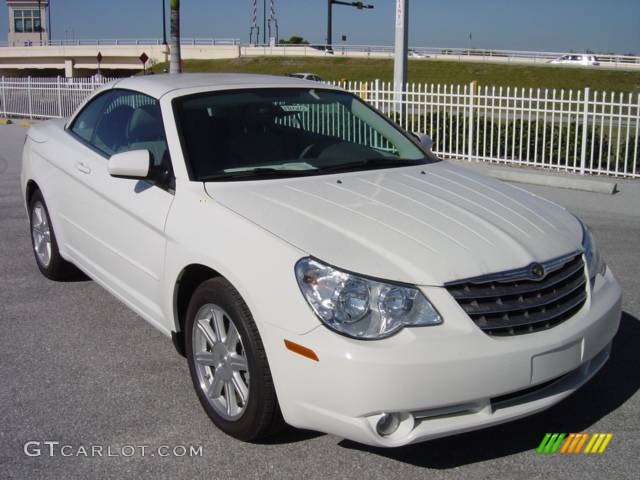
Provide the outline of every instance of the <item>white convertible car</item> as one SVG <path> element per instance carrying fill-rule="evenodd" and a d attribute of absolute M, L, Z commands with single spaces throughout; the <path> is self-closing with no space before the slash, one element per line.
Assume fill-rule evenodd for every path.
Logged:
<path fill-rule="evenodd" d="M 429 138 L 404 132 L 357 97 L 336 88 L 293 78 L 243 75 L 159 75 L 118 80 L 96 91 L 70 119 L 42 122 L 28 130 L 21 178 L 37 266 L 46 277 L 60 281 L 80 269 L 169 337 L 187 358 L 195 390 L 206 412 L 221 430 L 248 442 L 275 432 L 284 424 L 326 432 L 371 445 L 398 446 L 493 425 L 540 411 L 564 399 L 591 378 L 607 360 L 621 314 L 621 289 L 600 256 L 589 229 L 567 210 L 526 192 L 470 172 L 432 155 Z"/>

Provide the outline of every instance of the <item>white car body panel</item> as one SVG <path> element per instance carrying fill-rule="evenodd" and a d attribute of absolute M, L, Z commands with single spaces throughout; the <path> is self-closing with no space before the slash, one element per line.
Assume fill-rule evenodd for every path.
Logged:
<path fill-rule="evenodd" d="M 444 161 L 434 165 L 332 175 L 320 177 L 234 183 L 206 183 L 207 192 L 217 201 L 323 261 L 347 270 L 385 279 L 420 285 L 440 285 L 458 279 L 469 278 L 556 258 L 580 249 L 581 227 L 575 218 L 563 209 L 526 192 L 472 173 Z"/>
<path fill-rule="evenodd" d="M 163 316 L 160 307 L 160 282 L 163 272 L 165 241 L 164 226 L 169 209 L 174 197 L 165 191 L 153 187 L 149 183 L 111 177 L 107 170 L 107 160 L 64 131 L 63 135 L 52 135 L 48 142 L 32 145 L 31 153 L 49 164 L 46 168 L 52 176 L 38 183 L 47 185 L 47 199 L 62 247 L 60 252 L 82 269 L 115 292 L 156 324 L 160 324 Z M 61 189 L 50 198 L 48 188 Z M 72 197 L 65 187 L 77 189 Z M 60 128 L 59 121 L 51 125 Z M 51 159 L 51 151 L 57 152 Z"/>
<path fill-rule="evenodd" d="M 519 268 L 581 250 L 581 225 L 567 210 L 517 188 L 474 174 L 445 162 L 421 166 L 301 178 L 205 183 L 189 180 L 170 101 L 179 96 L 193 93 L 254 87 L 289 87 L 320 88 L 314 83 L 294 79 L 240 75 L 144 76 L 121 80 L 104 87 L 133 89 L 159 99 L 175 178 L 175 192 L 166 191 L 146 182 L 109 177 L 106 159 L 67 133 L 61 121 L 44 122 L 31 128 L 24 151 L 21 181 L 25 196 L 30 182 L 37 183 L 46 200 L 62 256 L 75 264 L 166 335 L 181 330 L 175 297 L 183 274 L 190 265 L 207 265 L 232 283 L 248 305 L 263 340 L 283 416 L 290 425 L 327 432 L 372 445 L 397 446 L 504 422 L 550 407 L 585 383 L 605 362 L 620 319 L 622 292 L 609 269 L 588 287 L 588 298 L 578 313 L 548 331 L 495 339 L 481 331 L 442 285 L 455 280 Z M 341 336 L 322 325 L 301 294 L 293 272 L 296 261 L 310 255 L 338 267 L 372 277 L 417 285 L 445 319 L 442 325 L 404 329 L 383 341 L 362 341 Z M 400 430 L 387 438 L 376 434 L 375 423 L 383 412 L 404 412 Z M 495 404 L 494 398 L 562 377 L 547 389 L 508 404 Z M 285 338 L 314 350 L 320 359 L 316 363 L 284 348 Z M 460 408 L 466 408 L 446 417 L 416 419 L 418 413 Z M 89 172 L 77 169 L 80 162 Z"/>

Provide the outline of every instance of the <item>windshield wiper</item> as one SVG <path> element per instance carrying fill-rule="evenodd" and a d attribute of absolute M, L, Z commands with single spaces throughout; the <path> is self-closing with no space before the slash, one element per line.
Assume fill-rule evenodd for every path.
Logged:
<path fill-rule="evenodd" d="M 352 162 L 348 162 L 319 168 L 318 171 L 322 173 L 363 170 L 390 167 L 400 167 L 424 164 L 423 160 L 392 159 L 384 158 L 370 158 Z"/>
<path fill-rule="evenodd" d="M 282 169 L 267 167 L 258 167 L 250 169 L 227 172 L 221 171 L 217 173 L 200 177 L 198 181 L 222 181 L 245 180 L 261 178 L 285 178 L 307 176 L 311 176 L 320 174 L 374 169 L 390 167 L 400 167 L 424 164 L 423 160 L 392 159 L 384 158 L 371 158 L 307 170 L 293 169 Z"/>
<path fill-rule="evenodd" d="M 283 169 L 259 167 L 250 169 L 228 172 L 221 171 L 221 172 L 201 177 L 197 180 L 206 182 L 211 181 L 242 180 L 246 180 L 254 178 L 284 178 L 311 175 L 317 172 L 317 170 Z"/>

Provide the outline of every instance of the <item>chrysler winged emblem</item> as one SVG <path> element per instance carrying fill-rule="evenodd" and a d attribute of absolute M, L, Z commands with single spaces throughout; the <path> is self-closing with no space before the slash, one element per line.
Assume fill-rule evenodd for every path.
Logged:
<path fill-rule="evenodd" d="M 534 280 L 538 280 L 542 279 L 545 275 L 545 271 L 543 266 L 541 264 L 537 263 L 532 263 L 529 269 L 529 274 L 530 278 Z"/>

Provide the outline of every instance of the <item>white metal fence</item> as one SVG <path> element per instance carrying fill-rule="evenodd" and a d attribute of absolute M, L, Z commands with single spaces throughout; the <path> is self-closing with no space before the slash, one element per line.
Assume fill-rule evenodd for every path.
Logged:
<path fill-rule="evenodd" d="M 95 78 L 66 78 L 62 77 L 48 78 L 31 77 L 27 78 L 9 77 L 1 77 L 0 82 L 0 116 L 11 117 L 27 117 L 33 119 L 64 117 L 70 116 L 73 112 L 92 91 L 111 79 L 105 78 L 99 80 Z"/>
<path fill-rule="evenodd" d="M 479 86 L 473 83 L 462 85 L 407 84 L 400 95 L 391 83 L 376 82 L 349 82 L 340 85 L 361 97 L 407 130 L 432 135 L 434 152 L 442 157 L 543 167 L 572 172 L 613 175 L 640 179 L 640 94 L 592 91 L 588 88 L 581 90 L 532 89 Z M 110 79 L 20 78 L 0 78 L 0 116 L 25 116 L 31 118 L 67 117 L 96 88 Z"/>
<path fill-rule="evenodd" d="M 462 85 L 409 84 L 398 94 L 390 83 L 377 82 L 348 82 L 341 85 L 356 94 L 390 117 L 407 130 L 432 135 L 434 152 L 444 157 L 544 167 L 571 172 L 613 175 L 640 179 L 640 94 L 591 91 L 588 87 L 583 90 L 566 90 L 478 86 L 474 83 Z"/>

